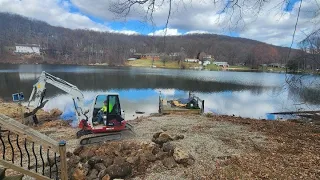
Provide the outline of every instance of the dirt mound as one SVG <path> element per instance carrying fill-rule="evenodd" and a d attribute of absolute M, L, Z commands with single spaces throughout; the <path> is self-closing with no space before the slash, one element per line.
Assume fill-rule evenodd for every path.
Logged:
<path fill-rule="evenodd" d="M 29 112 L 26 107 L 18 104 L 19 103 L 1 102 L 2 101 L 0 98 L 0 112 L 5 115 L 12 118 L 17 120 L 21 122 L 23 122 L 23 113 L 25 112 Z M 43 111 L 45 110 L 40 109 L 36 114 L 39 121 L 39 122 L 46 121 L 57 120 L 62 113 L 60 110 L 56 109 L 54 109 L 49 112 Z"/>
<path fill-rule="evenodd" d="M 69 157 L 68 164 L 72 169 L 69 174 L 69 178 L 74 179 L 87 179 L 102 178 L 106 176 L 112 178 L 121 178 L 138 176 L 144 174 L 151 164 L 161 166 L 160 168 L 164 168 L 171 169 L 171 168 L 189 166 L 193 164 L 194 158 L 189 154 L 180 149 L 170 145 L 169 142 L 163 143 L 161 142 L 157 144 L 153 142 L 127 140 L 125 141 L 112 142 L 101 145 L 97 145 L 89 147 L 87 146 L 81 146 L 74 150 L 73 154 Z M 155 134 L 155 137 L 170 137 L 171 135 L 161 132 Z M 173 137 L 170 141 L 174 140 Z"/>

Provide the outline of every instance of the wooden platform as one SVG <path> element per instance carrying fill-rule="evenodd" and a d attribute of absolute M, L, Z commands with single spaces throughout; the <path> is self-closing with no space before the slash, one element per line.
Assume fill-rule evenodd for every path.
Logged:
<path fill-rule="evenodd" d="M 173 106 L 165 100 L 162 101 L 162 107 L 161 105 L 162 111 L 162 113 L 167 114 L 180 113 L 197 114 L 201 114 L 201 109 L 190 109 L 179 107 L 175 107 Z"/>

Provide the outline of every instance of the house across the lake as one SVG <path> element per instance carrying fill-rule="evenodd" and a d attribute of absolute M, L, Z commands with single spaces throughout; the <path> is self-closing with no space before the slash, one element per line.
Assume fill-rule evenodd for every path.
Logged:
<path fill-rule="evenodd" d="M 14 51 L 15 53 L 26 54 L 36 54 L 40 55 L 40 45 L 34 44 L 16 44 L 16 50 Z"/>
<path fill-rule="evenodd" d="M 218 66 L 223 67 L 225 68 L 230 66 L 229 65 L 228 62 L 216 62 L 212 63 Z"/>
<path fill-rule="evenodd" d="M 197 59 L 187 58 L 186 57 L 185 62 L 191 62 L 196 63 L 200 60 Z"/>
<path fill-rule="evenodd" d="M 133 54 L 132 58 L 141 59 L 150 59 L 159 60 L 160 58 L 160 54 L 156 53 L 146 53 L 144 54 L 140 53 L 137 53 Z"/>

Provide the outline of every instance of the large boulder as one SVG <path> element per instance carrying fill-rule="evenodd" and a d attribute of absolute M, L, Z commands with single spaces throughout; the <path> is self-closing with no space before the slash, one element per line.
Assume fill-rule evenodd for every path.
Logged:
<path fill-rule="evenodd" d="M 99 178 L 98 177 L 98 173 L 99 173 L 96 169 L 92 169 L 87 177 L 88 180 L 91 180 Z"/>
<path fill-rule="evenodd" d="M 156 154 L 156 158 L 157 160 L 161 160 L 169 156 L 169 153 L 167 152 L 160 151 L 160 152 Z"/>
<path fill-rule="evenodd" d="M 173 157 L 176 162 L 180 164 L 183 164 L 185 166 L 192 165 L 194 162 L 194 158 L 188 153 L 187 153 L 181 149 L 179 148 L 175 148 L 174 150 Z"/>
<path fill-rule="evenodd" d="M 70 157 L 68 161 L 68 166 L 70 167 L 74 167 L 80 162 L 80 158 L 81 157 L 77 156 L 74 155 Z"/>
<path fill-rule="evenodd" d="M 153 142 L 162 146 L 162 144 L 173 140 L 173 139 L 169 134 L 165 132 L 161 132 L 160 134 L 158 133 L 154 134 L 154 135 L 152 139 Z"/>
<path fill-rule="evenodd" d="M 88 151 L 84 153 L 80 153 L 79 156 L 82 162 L 86 162 L 87 161 L 93 157 L 95 156 L 95 155 L 93 151 Z"/>
<path fill-rule="evenodd" d="M 83 169 L 77 168 L 76 167 L 72 175 L 72 179 L 77 180 L 85 180 L 86 178 L 85 171 L 84 173 Z"/>
<path fill-rule="evenodd" d="M 176 167 L 177 165 L 177 164 L 173 158 L 172 157 L 168 157 L 164 159 L 163 158 L 162 162 L 164 166 L 170 169 Z"/>
<path fill-rule="evenodd" d="M 106 168 L 104 164 L 102 163 L 98 163 L 94 165 L 94 168 L 98 170 L 99 172 L 105 170 Z M 103 177 L 103 176 L 102 175 L 102 177 Z"/>
<path fill-rule="evenodd" d="M 162 148 L 164 152 L 168 152 L 170 156 L 172 156 L 174 152 L 175 147 L 176 146 L 169 142 L 165 143 L 164 143 L 162 147 Z"/>
<path fill-rule="evenodd" d="M 122 164 L 126 162 L 126 159 L 123 157 L 115 157 L 114 160 L 113 164 Z"/>
<path fill-rule="evenodd" d="M 75 168 L 72 174 L 72 179 L 78 180 L 78 179 L 82 180 L 86 179 L 87 173 L 88 175 L 89 169 L 90 169 L 88 164 L 86 164 L 78 163 L 78 164 Z"/>
<path fill-rule="evenodd" d="M 84 146 L 78 146 L 73 152 L 74 155 L 79 156 L 81 152 L 84 148 Z"/>
<path fill-rule="evenodd" d="M 99 171 L 98 176 L 99 179 L 103 179 L 107 174 L 106 169 L 105 169 L 101 171 Z M 106 178 L 107 178 L 107 177 L 106 176 Z M 109 178 L 110 180 L 110 177 Z"/>
<path fill-rule="evenodd" d="M 129 163 L 125 162 L 121 164 L 118 164 L 114 162 L 114 164 L 110 166 L 106 169 L 107 174 L 109 174 L 110 178 L 123 178 L 129 175 L 131 175 L 132 171 L 132 168 Z"/>
<path fill-rule="evenodd" d="M 109 157 L 104 157 L 103 160 L 103 164 L 106 166 L 104 167 L 108 167 L 113 164 L 113 159 Z"/>
<path fill-rule="evenodd" d="M 139 161 L 139 157 L 135 156 L 132 157 L 131 155 L 130 157 L 126 158 L 126 162 L 127 162 L 131 164 L 134 166 L 138 165 Z"/>
<path fill-rule="evenodd" d="M 98 156 L 94 156 L 92 157 L 88 160 L 88 164 L 93 168 L 97 163 L 102 163 L 103 162 L 103 158 Z"/>

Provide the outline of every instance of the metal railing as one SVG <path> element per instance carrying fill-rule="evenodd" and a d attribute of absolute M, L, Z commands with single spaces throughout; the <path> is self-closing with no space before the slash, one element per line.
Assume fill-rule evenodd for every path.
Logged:
<path fill-rule="evenodd" d="M 66 142 L 62 141 L 58 142 L 45 135 L 44 135 L 33 129 L 11 118 L 4 115 L 0 114 L 0 161 L 0 165 L 13 170 L 29 176 L 33 177 L 37 179 L 59 179 L 66 180 L 68 179 L 67 174 L 66 149 Z"/>

